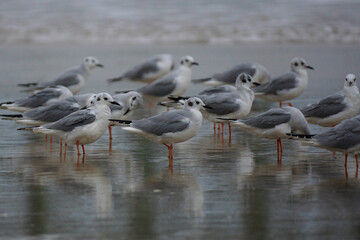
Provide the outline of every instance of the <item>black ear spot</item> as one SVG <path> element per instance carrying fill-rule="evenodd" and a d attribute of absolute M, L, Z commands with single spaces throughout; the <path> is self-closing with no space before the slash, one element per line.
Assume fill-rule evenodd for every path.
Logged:
<path fill-rule="evenodd" d="M 294 66 L 298 67 L 296 66 L 300 65 L 296 62 L 294 64 Z"/>
<path fill-rule="evenodd" d="M 189 106 L 193 106 L 193 102 L 189 102 L 188 104 Z"/>
<path fill-rule="evenodd" d="M 135 95 L 132 99 L 132 100 L 136 100 L 136 96 Z"/>
<path fill-rule="evenodd" d="M 184 64 L 184 61 L 182 60 L 181 59 L 180 64 Z"/>
<path fill-rule="evenodd" d="M 98 96 L 97 101 L 100 101 L 102 99 L 99 97 Z"/>

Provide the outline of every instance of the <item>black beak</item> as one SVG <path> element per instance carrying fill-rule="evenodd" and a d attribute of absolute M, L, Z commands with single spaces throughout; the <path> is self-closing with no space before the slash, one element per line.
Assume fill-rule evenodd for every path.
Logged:
<path fill-rule="evenodd" d="M 99 63 L 95 65 L 98 67 L 104 68 L 104 65 Z"/>
<path fill-rule="evenodd" d="M 128 108 L 124 114 L 125 115 L 129 113 L 130 112 L 130 108 Z"/>
<path fill-rule="evenodd" d="M 199 63 L 197 62 L 192 62 L 192 65 L 199 65 Z"/>
<path fill-rule="evenodd" d="M 306 68 L 313 70 L 315 69 L 311 66 L 307 65 L 306 65 Z"/>
<path fill-rule="evenodd" d="M 214 109 L 211 107 L 206 105 L 202 106 L 206 109 Z"/>
<path fill-rule="evenodd" d="M 109 103 L 111 103 L 112 104 L 121 106 L 120 105 L 122 104 L 117 103 L 119 102 L 113 101 Z"/>

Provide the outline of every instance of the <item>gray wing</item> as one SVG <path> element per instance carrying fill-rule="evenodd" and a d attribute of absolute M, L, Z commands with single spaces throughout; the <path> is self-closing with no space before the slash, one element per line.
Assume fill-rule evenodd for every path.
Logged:
<path fill-rule="evenodd" d="M 47 87 L 53 85 L 60 85 L 68 87 L 71 86 L 78 84 L 79 82 L 78 74 L 80 74 L 80 70 L 79 67 L 75 67 L 75 68 L 70 69 L 51 81 L 46 82 L 42 82 L 38 84 L 41 87 Z"/>
<path fill-rule="evenodd" d="M 127 71 L 120 77 L 124 78 L 135 79 L 140 79 L 144 78 L 144 76 L 150 73 L 158 72 L 159 70 L 157 64 L 160 59 L 160 57 L 154 57 L 138 64 L 128 71 Z"/>
<path fill-rule="evenodd" d="M 311 104 L 307 106 L 302 109 L 301 110 L 305 117 L 315 117 L 324 118 L 329 116 L 334 115 L 340 112 L 346 108 L 346 104 L 344 102 L 344 96 L 340 94 L 336 94 L 325 98 L 321 100 L 317 103 Z"/>
<path fill-rule="evenodd" d="M 54 122 L 74 112 L 79 110 L 80 108 L 76 103 L 67 101 L 68 100 L 63 100 L 50 104 L 51 105 L 42 106 L 29 110 L 23 113 L 23 116 L 28 119 L 36 120 L 46 122 Z"/>
<path fill-rule="evenodd" d="M 65 132 L 69 132 L 73 130 L 74 128 L 86 125 L 91 123 L 95 121 L 96 117 L 95 115 L 90 113 L 88 109 L 83 109 L 85 110 L 80 110 L 76 112 L 72 113 L 61 119 L 53 123 L 45 124 L 44 127 L 46 128 L 64 131 Z"/>
<path fill-rule="evenodd" d="M 315 138 L 320 145 L 332 148 L 344 149 L 348 149 L 355 146 L 360 144 L 360 115 L 343 121 L 335 127 L 330 128 L 326 131 L 322 133 L 316 135 Z"/>
<path fill-rule="evenodd" d="M 242 122 L 246 124 L 257 128 L 266 129 L 273 128 L 277 126 L 278 125 L 289 122 L 291 118 L 291 114 L 285 110 L 280 108 L 274 108 L 256 116 L 252 117 L 242 120 Z"/>
<path fill-rule="evenodd" d="M 175 79 L 177 76 L 177 72 L 172 72 L 162 77 L 147 85 L 137 90 L 139 92 L 145 95 L 152 96 L 159 96 L 157 97 L 165 96 L 171 94 L 176 87 Z"/>
<path fill-rule="evenodd" d="M 173 133 L 181 131 L 185 129 L 189 126 L 190 122 L 191 114 L 188 110 L 178 110 L 176 111 L 165 112 L 163 113 L 149 118 L 138 120 L 133 121 L 131 126 L 139 129 L 147 133 L 153 134 L 159 136 L 168 133 Z"/>
<path fill-rule="evenodd" d="M 221 73 L 214 74 L 212 78 L 216 79 L 223 82 L 230 83 L 234 84 L 238 75 L 241 73 L 246 73 L 252 76 L 255 74 L 256 70 L 256 66 L 254 64 L 248 63 L 244 63 L 246 64 L 241 64 L 237 65 L 226 71 Z"/>
<path fill-rule="evenodd" d="M 205 104 L 207 106 L 211 108 L 206 108 L 207 112 L 219 115 L 224 115 L 229 114 L 235 112 L 240 109 L 240 105 L 235 102 L 236 98 L 237 97 L 233 94 L 214 94 L 216 95 L 206 96 L 198 96 Z"/>
<path fill-rule="evenodd" d="M 297 83 L 295 74 L 291 72 L 285 74 L 273 79 L 269 82 L 260 86 L 253 88 L 254 92 L 259 93 L 269 94 L 276 95 L 279 91 L 292 89 L 292 88 L 296 87 Z"/>
<path fill-rule="evenodd" d="M 13 102 L 20 106 L 28 107 L 33 108 L 38 107 L 42 105 L 48 101 L 48 100 L 53 98 L 57 98 L 61 95 L 61 91 L 57 90 L 55 89 L 57 88 L 51 88 L 47 89 L 44 89 L 26 98 L 15 100 L 17 101 Z"/>
<path fill-rule="evenodd" d="M 198 94 L 199 95 L 211 95 L 220 93 L 224 93 L 228 92 L 237 91 L 235 87 L 228 85 L 223 85 L 225 86 L 221 86 L 211 87 L 207 88 Z"/>

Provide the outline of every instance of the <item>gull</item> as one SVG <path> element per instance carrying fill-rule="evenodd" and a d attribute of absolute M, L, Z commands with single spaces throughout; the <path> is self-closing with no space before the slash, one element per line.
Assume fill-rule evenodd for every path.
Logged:
<path fill-rule="evenodd" d="M 61 85 L 69 88 L 69 89 L 74 95 L 84 88 L 87 80 L 90 74 L 90 70 L 91 70 L 97 67 L 105 67 L 99 63 L 98 59 L 91 57 L 85 57 L 80 66 L 73 67 L 67 70 L 52 81 L 42 82 L 24 83 L 18 84 L 18 86 L 28 88 L 24 91 L 32 91 L 42 89 L 48 87 L 52 85 Z"/>
<path fill-rule="evenodd" d="M 88 108 L 74 112 L 55 122 L 46 124 L 32 129 L 34 133 L 42 133 L 47 135 L 56 136 L 66 141 L 65 149 L 68 143 L 77 145 L 78 156 L 80 154 L 79 145 L 82 146 L 83 153 L 85 156 L 85 150 L 84 145 L 94 142 L 102 136 L 106 130 L 109 124 L 109 119 L 111 116 L 111 112 L 109 106 L 111 104 L 117 104 L 108 93 L 99 93 L 92 101 L 93 105 Z"/>
<path fill-rule="evenodd" d="M 112 104 L 110 105 L 111 115 L 111 119 L 122 120 L 130 120 L 135 110 L 143 106 L 143 101 L 142 97 L 138 92 L 134 91 L 129 91 L 131 92 L 117 94 L 113 96 L 114 101 L 115 101 L 119 104 Z M 109 136 L 111 140 L 112 138 L 112 131 L 111 129 L 114 124 L 115 123 L 110 122 L 109 127 Z"/>
<path fill-rule="evenodd" d="M 22 112 L 44 105 L 49 104 L 56 101 L 64 99 L 73 95 L 71 91 L 66 87 L 58 85 L 59 86 L 51 86 L 44 89 L 38 91 L 34 94 L 28 97 L 17 99 L 17 100 L 0 103 L 0 108 L 3 109 L 7 109 L 13 111 Z"/>
<path fill-rule="evenodd" d="M 254 85 L 259 85 L 253 82 L 253 80 L 251 76 L 245 73 L 242 73 L 237 76 L 235 86 L 229 85 L 220 86 L 214 87 L 209 87 L 195 96 L 199 98 L 204 102 L 206 106 L 211 107 L 201 110 L 203 117 L 211 122 L 214 122 L 214 130 L 215 128 L 215 122 L 227 122 L 223 120 L 219 120 L 219 118 L 224 118 L 237 119 L 246 117 L 250 112 L 254 98 L 254 92 L 250 89 Z M 171 106 L 176 107 L 176 104 L 182 104 L 184 97 L 172 97 L 172 96 L 168 98 L 174 100 L 174 102 L 164 102 L 159 104 L 166 106 Z M 229 138 L 231 133 L 231 128 L 229 123 Z"/>
<path fill-rule="evenodd" d="M 135 81 L 139 81 L 149 83 L 167 74 L 174 69 L 175 64 L 172 55 L 168 54 L 159 54 L 146 59 L 127 71 L 119 77 L 113 78 L 106 80 L 110 83 L 126 79 L 127 80 Z"/>
<path fill-rule="evenodd" d="M 246 73 L 252 77 L 254 82 L 261 84 L 268 82 L 270 78 L 270 74 L 266 68 L 259 64 L 254 62 L 250 62 L 252 63 L 247 63 L 236 65 L 229 69 L 223 72 L 214 74 L 212 77 L 191 80 L 195 83 L 202 83 L 208 86 L 217 86 L 221 85 L 228 84 L 234 85 L 236 81 L 237 76 L 242 73 Z"/>
<path fill-rule="evenodd" d="M 21 114 L 4 114 L 0 115 L 1 116 L 6 118 L 3 119 L 10 120 L 14 120 L 18 123 L 23 124 L 34 126 L 38 126 L 43 125 L 47 123 L 54 122 L 66 116 L 87 106 L 90 105 L 90 101 L 97 95 L 90 93 L 86 94 L 83 94 L 69 97 L 63 100 L 59 100 L 54 102 L 47 105 L 28 110 Z"/>
<path fill-rule="evenodd" d="M 335 126 L 342 121 L 349 118 L 353 117 L 359 113 L 360 109 L 360 99 L 359 90 L 355 83 L 356 79 L 355 74 L 346 74 L 345 82 L 343 90 L 332 95 L 326 97 L 322 99 L 317 103 L 310 104 L 302 109 L 301 110 L 304 115 L 309 123 L 316 124 L 325 127 Z"/>
<path fill-rule="evenodd" d="M 307 140 L 303 143 L 317 147 L 318 147 L 334 152 L 341 152 L 345 154 L 345 168 L 347 165 L 347 158 L 349 153 L 355 153 L 360 150 L 360 115 L 345 120 L 340 123 L 334 127 L 328 129 L 320 133 L 313 135 L 307 134 L 303 135 L 295 134 L 288 134 L 291 136 Z M 355 154 L 356 160 L 356 165 L 358 168 L 358 158 L 357 154 Z"/>
<path fill-rule="evenodd" d="M 224 119 L 231 121 L 231 125 L 243 128 L 253 134 L 266 138 L 277 139 L 277 147 L 278 161 L 282 160 L 281 159 L 282 153 L 282 147 L 281 138 L 288 138 L 287 134 L 294 133 L 308 135 L 310 134 L 310 130 L 307 122 L 301 111 L 294 107 L 285 107 L 281 108 L 273 108 L 267 111 L 256 116 L 253 116 L 246 119 L 240 119 L 236 120 Z"/>
<path fill-rule="evenodd" d="M 202 116 L 200 109 L 206 108 L 206 106 L 200 98 L 192 97 L 185 101 L 185 105 L 184 109 L 168 111 L 152 117 L 133 121 L 111 120 L 112 121 L 129 125 L 121 129 L 139 134 L 153 141 L 161 143 L 167 147 L 169 151 L 168 155 L 169 159 L 169 165 L 172 166 L 173 152 L 173 144 L 186 141 L 195 136 L 200 129 L 202 124 Z"/>
<path fill-rule="evenodd" d="M 307 64 L 303 58 L 296 57 L 291 60 L 291 72 L 286 73 L 278 77 L 274 78 L 266 84 L 254 88 L 254 90 L 256 97 L 275 102 L 280 102 L 280 107 L 284 104 L 283 101 L 290 100 L 295 98 L 299 96 L 304 92 L 307 87 L 308 82 L 308 78 L 307 69 L 315 69 Z M 285 103 L 291 106 L 291 103 Z"/>
<path fill-rule="evenodd" d="M 180 66 L 175 70 L 145 86 L 140 88 L 135 91 L 141 93 L 144 98 L 153 99 L 163 99 L 170 95 L 180 96 L 185 93 L 190 84 L 192 76 L 192 71 L 191 67 L 194 65 L 198 65 L 198 63 L 194 61 L 194 58 L 190 56 L 183 56 L 180 61 Z"/>

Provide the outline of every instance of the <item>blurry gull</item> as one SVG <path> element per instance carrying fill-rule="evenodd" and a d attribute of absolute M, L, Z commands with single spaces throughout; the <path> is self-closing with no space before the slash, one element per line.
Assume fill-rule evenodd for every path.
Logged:
<path fill-rule="evenodd" d="M 51 86 L 44 89 L 38 91 L 34 94 L 28 97 L 23 98 L 12 101 L 4 102 L 5 103 L 0 103 L 0 108 L 3 109 L 7 109 L 13 111 L 24 112 L 30 109 L 36 108 L 43 105 L 49 104 L 56 101 L 65 99 L 66 98 L 72 96 L 72 92 L 67 88 L 63 86 Z"/>
<path fill-rule="evenodd" d="M 85 94 L 73 96 L 67 98 L 63 100 L 59 100 L 44 106 L 36 107 L 38 108 L 31 109 L 21 114 L 4 114 L 0 115 L 0 116 L 5 117 L 4 119 L 10 120 L 14 120 L 18 123 L 30 125 L 35 126 L 39 126 L 47 123 L 54 122 L 64 117 L 89 105 L 90 101 L 96 95 L 90 93 L 89 94 Z"/>
<path fill-rule="evenodd" d="M 220 120 L 217 118 L 224 118 L 237 119 L 246 117 L 249 113 L 251 109 L 254 98 L 254 93 L 251 89 L 252 84 L 257 85 L 259 84 L 253 82 L 252 77 L 246 73 L 242 73 L 237 76 L 235 87 L 230 85 L 221 86 L 208 88 L 196 95 L 198 97 L 204 102 L 206 106 L 211 107 L 201 110 L 203 117 L 212 122 L 214 122 L 214 130 L 215 128 L 215 122 L 224 122 L 224 120 Z M 161 105 L 170 106 L 175 106 L 177 101 L 181 103 L 182 98 L 170 97 L 168 97 L 176 102 L 169 102 L 161 103 Z M 229 123 L 229 137 L 230 139 L 231 129 Z"/>
<path fill-rule="evenodd" d="M 149 83 L 156 79 L 161 77 L 173 70 L 175 64 L 172 55 L 168 54 L 160 54 L 151 57 L 143 61 L 136 65 L 131 69 L 127 71 L 119 77 L 113 78 L 106 80 L 110 83 L 126 79 L 127 80 L 135 81 L 139 81 Z"/>
<path fill-rule="evenodd" d="M 307 134 L 303 135 L 299 134 L 289 134 L 293 136 L 306 139 L 305 143 L 317 147 L 323 148 L 333 152 L 341 152 L 345 154 L 345 168 L 347 165 L 347 158 L 349 153 L 357 153 L 360 149 L 360 114 L 354 117 L 343 121 L 334 127 L 333 128 L 329 128 L 323 132 L 318 134 L 312 135 Z M 358 159 L 357 154 L 355 154 L 357 168 L 358 166 Z"/>
<path fill-rule="evenodd" d="M 83 89 L 90 74 L 90 70 L 91 70 L 97 67 L 104 67 L 96 58 L 92 57 L 86 57 L 80 66 L 73 67 L 67 70 L 52 81 L 42 82 L 26 83 L 18 84 L 18 86 L 25 87 L 27 88 L 26 91 L 32 91 L 45 88 L 52 85 L 61 85 L 69 88 L 70 91 L 74 94 L 78 93 L 79 91 Z"/>
<path fill-rule="evenodd" d="M 294 107 L 284 107 L 282 108 L 273 108 L 267 111 L 256 116 L 250 117 L 246 119 L 231 120 L 231 125 L 240 127 L 248 131 L 253 134 L 267 138 L 277 139 L 277 148 L 278 160 L 281 160 L 282 152 L 282 147 L 281 138 L 288 138 L 287 134 L 292 133 L 310 135 L 310 130 L 307 122 L 301 111 Z"/>
<path fill-rule="evenodd" d="M 192 97 L 185 101 L 185 109 L 173 110 L 168 112 L 164 112 L 158 115 L 152 117 L 139 120 L 130 121 L 112 120 L 110 121 L 118 122 L 124 124 L 130 125 L 122 129 L 139 134 L 153 141 L 164 144 L 169 149 L 169 165 L 172 166 L 173 152 L 173 144 L 186 141 L 195 136 L 200 129 L 202 124 L 202 114 L 199 110 L 207 106 L 198 97 Z"/>
<path fill-rule="evenodd" d="M 129 91 L 131 92 L 117 94 L 113 96 L 114 101 L 118 103 L 119 104 L 112 104 L 110 105 L 111 115 L 111 119 L 122 120 L 131 120 L 134 110 L 135 110 L 143 106 L 143 101 L 142 97 L 138 92 L 134 91 Z M 112 138 L 112 134 L 111 127 L 115 124 L 111 122 L 110 121 L 109 128 L 109 136 L 111 140 Z"/>
<path fill-rule="evenodd" d="M 270 75 L 267 69 L 261 65 L 257 63 L 253 62 L 254 63 L 247 63 L 236 65 L 229 69 L 223 72 L 214 74 L 212 77 L 199 79 L 194 79 L 193 82 L 196 83 L 203 83 L 204 85 L 211 86 L 217 86 L 227 84 L 235 84 L 237 76 L 242 73 L 245 73 L 253 77 L 253 82 L 255 82 L 261 84 L 263 84 L 269 81 L 270 77 Z"/>
<path fill-rule="evenodd" d="M 147 85 L 136 90 L 145 98 L 152 99 L 163 99 L 170 95 L 180 96 L 185 93 L 190 84 L 192 76 L 192 68 L 191 70 L 192 65 L 198 65 L 198 63 L 194 61 L 193 57 L 189 56 L 183 56 L 180 61 L 180 65 L 177 69 Z"/>
<path fill-rule="evenodd" d="M 314 68 L 306 64 L 305 59 L 296 57 L 291 60 L 291 72 L 286 73 L 278 77 L 274 78 L 269 82 L 263 85 L 254 88 L 254 90 L 256 97 L 275 102 L 280 102 L 280 108 L 284 104 L 293 105 L 290 103 L 283 103 L 283 101 L 293 99 L 299 96 L 304 92 L 307 87 L 308 82 L 308 78 L 307 69 L 314 69 Z"/>
<path fill-rule="evenodd" d="M 309 123 L 317 124 L 321 126 L 327 127 L 334 126 L 346 119 L 353 117 L 359 113 L 360 109 L 360 99 L 359 90 L 355 83 L 356 79 L 355 74 L 347 74 L 343 90 L 334 94 L 321 99 L 318 103 L 314 103 L 307 106 L 302 109 L 301 110 L 304 115 Z"/>
<path fill-rule="evenodd" d="M 38 133 L 42 133 L 48 135 L 57 136 L 65 140 L 66 143 L 75 144 L 77 145 L 78 156 L 80 154 L 79 145 L 82 145 L 83 153 L 84 155 L 85 153 L 84 145 L 94 142 L 100 138 L 104 133 L 108 126 L 111 113 L 109 106 L 111 104 L 117 104 L 108 93 L 99 93 L 93 101 L 93 105 L 88 108 L 77 111 L 66 116 L 55 122 L 43 125 L 39 127 L 33 128 L 33 132 Z M 65 146 L 66 149 L 67 144 Z"/>

